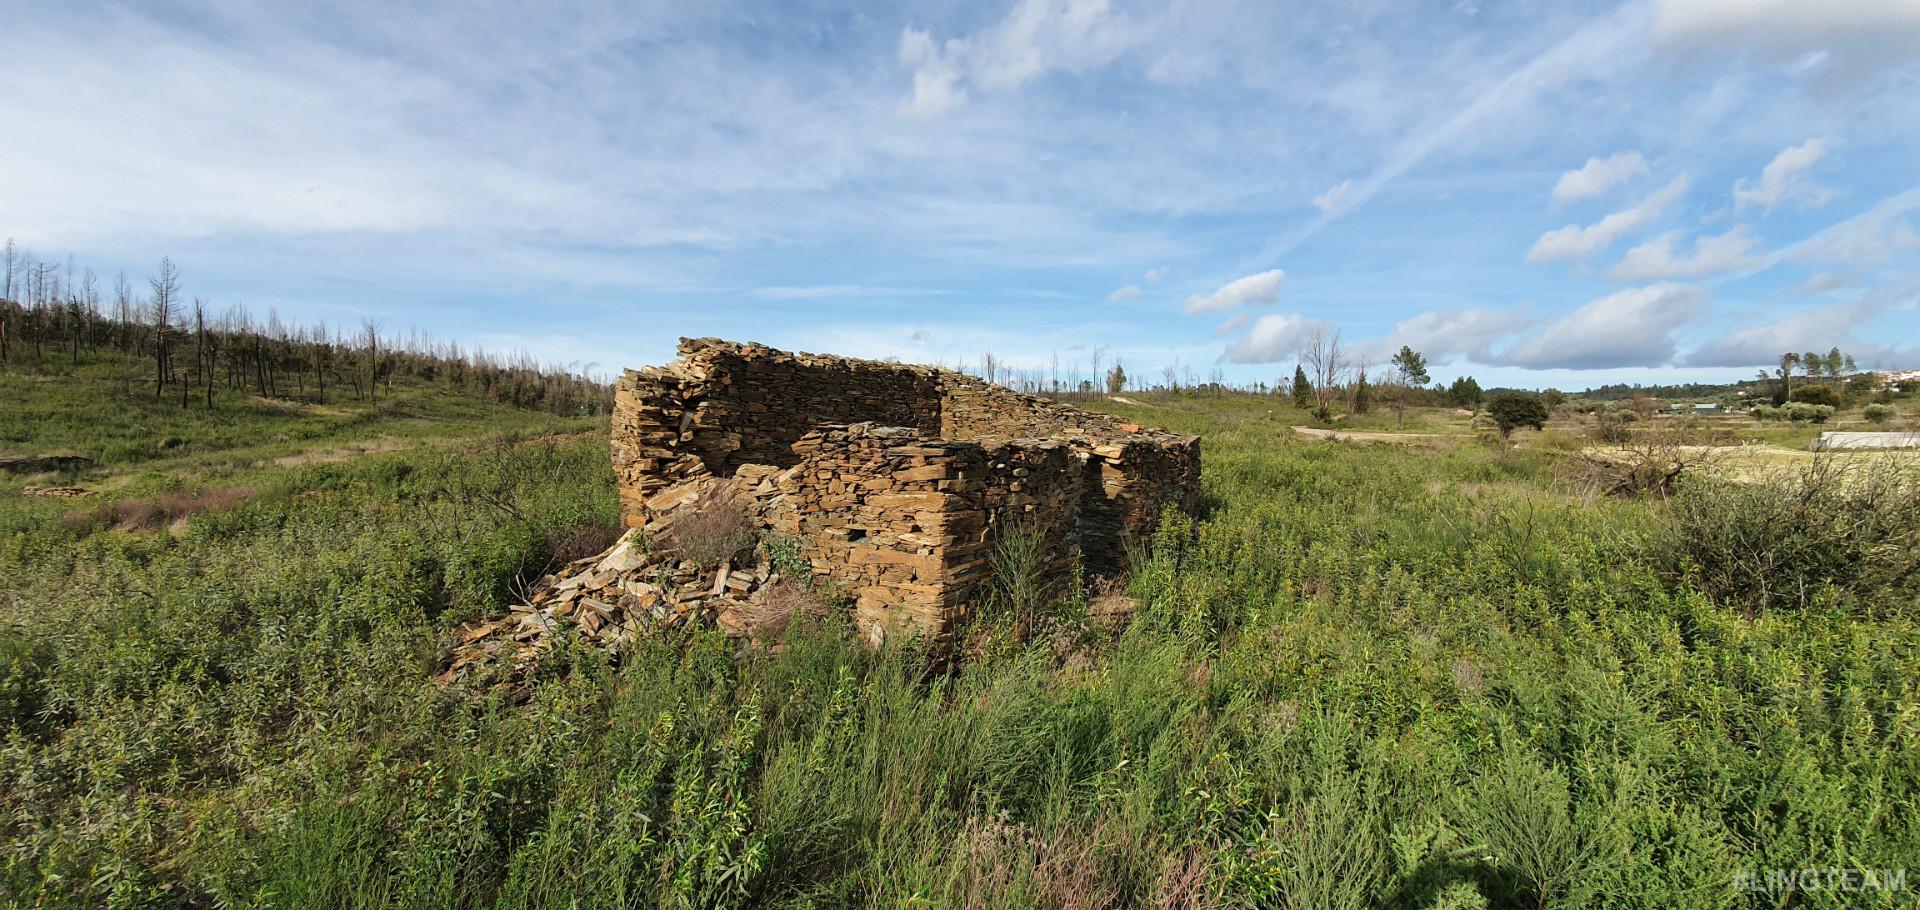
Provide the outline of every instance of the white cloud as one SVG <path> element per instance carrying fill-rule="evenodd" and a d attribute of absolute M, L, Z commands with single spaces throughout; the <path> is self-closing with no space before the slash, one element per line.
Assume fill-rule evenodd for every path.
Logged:
<path fill-rule="evenodd" d="M 914 90 L 902 107 L 911 114 L 934 116 L 968 101 L 964 82 L 989 92 L 1009 92 L 1053 71 L 1081 72 L 1105 65 L 1147 41 L 1152 33 L 1112 10 L 1110 0 L 1021 0 L 1000 22 L 983 32 L 937 44 L 929 32 L 908 28 L 903 31 L 898 56 L 901 64 L 914 69 Z"/>
<path fill-rule="evenodd" d="M 1522 341 L 1495 357 L 1496 363 L 1533 369 L 1601 369 L 1617 367 L 1654 367 L 1672 362 L 1675 352 L 1674 331 L 1694 318 L 1708 293 L 1699 288 L 1680 284 L 1665 283 L 1623 290 L 1589 302 L 1532 337 Z"/>
<path fill-rule="evenodd" d="M 1145 281 L 1150 284 L 1157 283 L 1162 280 L 1168 271 L 1168 268 L 1163 266 L 1148 270 L 1144 276 Z"/>
<path fill-rule="evenodd" d="M 1237 340 L 1226 349 L 1224 356 L 1230 362 L 1247 364 L 1280 362 L 1295 357 L 1305 341 L 1318 332 L 1331 332 L 1333 328 L 1330 323 L 1298 314 L 1270 314 L 1259 317 L 1245 336 Z"/>
<path fill-rule="evenodd" d="M 1352 193 L 1353 181 L 1347 178 L 1312 200 L 1313 205 L 1325 214 L 1332 214 L 1344 209 L 1345 204 Z"/>
<path fill-rule="evenodd" d="M 1770 62 L 1794 64 L 1797 69 L 1814 70 L 1816 79 L 1831 86 L 1858 81 L 1887 68 L 1912 63 L 1915 43 L 1920 41 L 1920 4 L 1906 0 L 1655 0 L 1652 35 L 1656 44 L 1697 55 L 1702 49 L 1754 54 Z"/>
<path fill-rule="evenodd" d="M 1255 320 L 1256 314 L 1252 311 L 1240 311 L 1221 323 L 1214 331 L 1214 338 L 1223 338 L 1235 334 Z"/>
<path fill-rule="evenodd" d="M 1920 35 L 1920 8 L 1908 0 L 1823 0 L 1817 4 L 1799 0 L 1655 0 L 1655 37 L 1666 41 L 1730 35 L 1741 32 L 1760 33 L 1780 41 L 1815 41 L 1817 35 L 1841 31 L 1889 31 Z"/>
<path fill-rule="evenodd" d="M 1552 198 L 1557 202 L 1567 202 L 1601 195 L 1616 186 L 1637 177 L 1649 176 L 1650 168 L 1641 154 L 1636 151 L 1615 154 L 1606 158 L 1589 158 L 1583 167 L 1563 173 L 1552 190 Z"/>
<path fill-rule="evenodd" d="M 1857 283 L 1857 279 L 1848 275 L 1826 272 L 1819 272 L 1812 275 L 1793 289 L 1798 294 L 1813 295 L 1848 287 Z"/>
<path fill-rule="evenodd" d="M 1831 140 L 1816 138 L 1783 150 L 1765 167 L 1757 184 L 1742 178 L 1733 185 L 1733 196 L 1737 209 L 1756 206 L 1769 213 L 1777 206 L 1791 202 L 1810 208 L 1818 208 L 1833 200 L 1835 192 L 1806 178 L 1805 173 L 1835 146 Z"/>
<path fill-rule="evenodd" d="M 908 28 L 903 31 L 897 53 L 902 64 L 913 68 L 913 91 L 901 108 L 908 114 L 924 117 L 936 116 L 965 102 L 968 94 L 958 85 L 962 73 L 953 58 L 964 52 L 964 43 L 950 41 L 947 54 L 938 49 L 929 32 Z"/>
<path fill-rule="evenodd" d="M 1760 367 L 1776 364 L 1784 351 L 1824 350 L 1837 346 L 1852 349 L 1848 342 L 1852 329 L 1878 315 L 1880 308 L 1862 301 L 1851 301 L 1793 314 L 1767 323 L 1743 327 L 1698 347 L 1685 358 L 1686 365 L 1704 367 Z"/>
<path fill-rule="evenodd" d="M 1749 255 L 1759 241 L 1745 225 L 1739 225 L 1721 235 L 1696 237 L 1691 255 L 1675 255 L 1674 244 L 1680 235 L 1676 232 L 1666 234 L 1629 250 L 1620 262 L 1608 271 L 1607 279 L 1625 283 L 1696 277 L 1750 267 L 1759 261 Z"/>
<path fill-rule="evenodd" d="M 1842 223 L 1838 231 L 1816 237 L 1814 242 L 1802 247 L 1800 251 L 1805 258 L 1835 262 L 1865 267 L 1887 265 L 1906 255 L 1920 250 L 1920 233 L 1906 218 L 1894 218 L 1882 222 Z"/>
<path fill-rule="evenodd" d="M 1688 177 L 1681 177 L 1672 181 L 1631 208 L 1609 214 L 1596 223 L 1588 226 L 1570 225 L 1545 233 L 1536 242 L 1527 255 L 1527 262 L 1542 262 L 1563 259 L 1580 259 L 1604 250 L 1621 237 L 1633 232 L 1658 218 L 1669 204 L 1683 193 L 1691 183 Z"/>
<path fill-rule="evenodd" d="M 1481 307 L 1468 307 L 1441 311 L 1427 311 L 1398 322 L 1381 338 L 1354 343 L 1353 347 L 1362 359 L 1378 362 L 1387 360 L 1403 345 L 1412 347 L 1437 364 L 1462 357 L 1482 363 L 1491 362 L 1490 349 L 1495 343 L 1531 328 L 1538 322 L 1523 309 L 1499 310 Z"/>
<path fill-rule="evenodd" d="M 1131 299 L 1139 297 L 1142 292 L 1140 287 L 1136 284 L 1130 284 L 1115 290 L 1108 295 L 1108 301 L 1118 301 Z"/>
<path fill-rule="evenodd" d="M 1190 315 L 1225 312 L 1245 306 L 1264 306 L 1274 303 L 1284 278 L 1283 270 L 1275 269 L 1243 277 L 1230 282 L 1210 294 L 1190 296 L 1183 307 L 1183 314 Z"/>

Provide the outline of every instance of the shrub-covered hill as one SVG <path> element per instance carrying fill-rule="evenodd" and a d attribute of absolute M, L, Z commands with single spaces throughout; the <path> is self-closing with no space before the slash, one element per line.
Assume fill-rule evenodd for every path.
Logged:
<path fill-rule="evenodd" d="M 989 611 L 957 666 L 936 665 L 912 648 L 869 654 L 827 622 L 795 625 L 777 649 L 746 652 L 712 632 L 648 642 L 615 667 L 595 651 L 566 647 L 545 664 L 524 705 L 440 691 L 429 676 L 447 630 L 502 606 L 520 581 L 607 538 L 616 515 L 604 436 L 544 417 L 497 428 L 506 411 L 448 421 L 424 398 L 425 416 L 370 415 L 347 426 L 254 447 L 155 411 L 114 417 L 180 437 L 187 456 L 131 456 L 71 481 L 106 489 L 82 501 L 16 496 L 25 480 L 0 478 L 0 825 L 0 895 L 19 906 L 282 907 L 1619 907 L 1904 906 L 1912 892 L 1750 892 L 1768 869 L 1906 869 L 1920 856 L 1920 627 L 1899 579 L 1832 585 L 1756 610 L 1689 576 L 1666 505 L 1590 498 L 1559 481 L 1550 456 L 1446 438 L 1429 447 L 1365 446 L 1300 439 L 1259 400 L 1139 397 L 1126 416 L 1204 435 L 1206 515 L 1169 524 L 1129 585 L 1139 612 L 1122 632 L 1089 621 L 1085 598 L 1063 595 L 1025 643 Z M 101 504 L 211 487 L 246 492 L 154 527 L 98 517 Z M 37 447 L 35 429 L 5 417 L 10 448 Z M 61 395 L 45 385 L 13 384 L 11 396 Z M 1709 507 L 1716 487 L 1681 490 Z"/>

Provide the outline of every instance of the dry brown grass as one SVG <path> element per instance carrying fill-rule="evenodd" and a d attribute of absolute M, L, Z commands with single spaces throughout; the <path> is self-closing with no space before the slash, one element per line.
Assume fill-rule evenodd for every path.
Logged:
<path fill-rule="evenodd" d="M 593 523 L 572 526 L 547 532 L 546 543 L 550 561 L 555 565 L 562 566 L 603 553 L 612 547 L 622 535 L 622 530 L 618 525 Z"/>
<path fill-rule="evenodd" d="M 1202 847 L 1194 844 L 1181 853 L 1167 855 L 1163 863 L 1162 874 L 1149 905 L 1157 910 L 1214 910 L 1226 905 L 1212 893 L 1209 884 L 1212 860 Z"/>
<path fill-rule="evenodd" d="M 783 577 L 775 581 L 757 593 L 753 600 L 740 604 L 736 609 L 742 621 L 754 637 L 764 642 L 776 641 L 783 637 L 796 619 L 812 622 L 824 621 L 828 614 L 827 603 L 808 587 Z"/>
<path fill-rule="evenodd" d="M 757 529 L 747 508 L 747 503 L 731 480 L 718 483 L 675 516 L 662 541 L 669 552 L 704 569 L 711 569 L 731 560 L 742 551 L 752 546 L 757 536 Z"/>
<path fill-rule="evenodd" d="M 1027 824 L 1013 823 L 1005 812 L 993 817 L 969 819 L 961 838 L 965 877 L 959 906 L 976 910 L 1012 905 L 1030 897 L 1040 906 L 1060 910 L 1107 910 L 1124 904 L 1123 894 L 1106 869 L 1118 850 L 1125 849 L 1112 838 L 1103 837 L 1098 826 L 1088 834 L 1070 831 L 1042 834 Z"/>
<path fill-rule="evenodd" d="M 195 492 L 169 492 L 146 498 L 127 499 L 98 507 L 74 512 L 64 518 L 62 523 L 71 528 L 89 530 L 108 528 L 124 531 L 144 531 L 168 529 L 176 533 L 183 532 L 190 517 L 203 513 L 228 511 L 257 495 L 251 488 L 210 488 Z"/>

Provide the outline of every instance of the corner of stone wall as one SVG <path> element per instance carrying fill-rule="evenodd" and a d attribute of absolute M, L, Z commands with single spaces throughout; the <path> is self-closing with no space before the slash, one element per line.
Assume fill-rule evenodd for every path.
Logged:
<path fill-rule="evenodd" d="M 644 526 L 648 515 L 647 499 L 674 484 L 709 472 L 698 456 L 679 447 L 692 415 L 685 410 L 681 378 L 663 368 L 626 371 L 617 383 L 610 432 L 611 455 L 621 502 L 623 521 L 629 527 Z"/>

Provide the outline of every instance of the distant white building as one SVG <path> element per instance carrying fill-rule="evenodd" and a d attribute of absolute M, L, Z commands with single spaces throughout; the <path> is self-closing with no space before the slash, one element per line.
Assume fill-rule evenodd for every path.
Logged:
<path fill-rule="evenodd" d="M 1891 387 L 1901 382 L 1914 381 L 1920 381 L 1920 370 L 1906 370 L 1902 371 L 1883 371 L 1878 374 L 1879 387 L 1884 388 Z"/>
<path fill-rule="evenodd" d="M 1706 403 L 1688 404 L 1680 403 L 1667 406 L 1661 410 L 1669 414 L 1682 414 L 1713 415 L 1720 414 L 1725 412 L 1721 405 L 1716 403 Z"/>

